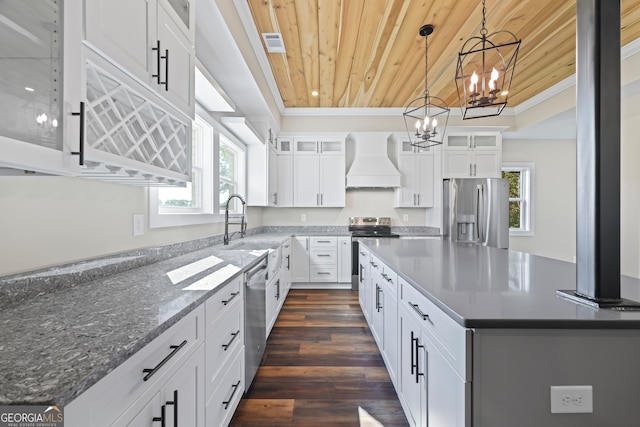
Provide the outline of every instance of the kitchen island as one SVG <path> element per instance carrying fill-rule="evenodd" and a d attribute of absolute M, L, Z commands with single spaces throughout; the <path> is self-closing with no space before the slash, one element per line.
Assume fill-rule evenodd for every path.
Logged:
<path fill-rule="evenodd" d="M 370 272 L 365 274 L 373 296 L 369 300 L 371 305 L 363 307 L 382 352 L 408 418 L 412 424 L 485 427 L 510 426 L 637 426 L 640 413 L 634 389 L 640 377 L 637 355 L 640 351 L 640 312 L 597 309 L 558 297 L 556 290 L 575 289 L 575 264 L 513 251 L 434 240 L 363 239 L 361 243 L 370 258 Z M 640 301 L 640 280 L 622 276 L 622 297 Z M 560 394 L 552 413 L 552 389 Z M 578 391 L 566 391 L 559 386 L 579 386 Z M 384 316 L 377 326 L 380 311 Z"/>

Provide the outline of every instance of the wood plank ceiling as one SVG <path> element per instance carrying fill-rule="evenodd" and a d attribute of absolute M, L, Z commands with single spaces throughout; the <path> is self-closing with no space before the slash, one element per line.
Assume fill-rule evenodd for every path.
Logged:
<path fill-rule="evenodd" d="M 430 95 L 442 98 L 451 106 L 459 106 L 454 78 L 458 52 L 468 38 L 479 35 L 482 18 L 482 4 L 479 0 L 247 0 L 258 32 L 282 33 L 286 53 L 266 53 L 285 107 L 405 107 L 412 100 L 423 95 L 425 74 L 425 40 L 417 33 L 423 24 L 433 24 L 435 32 L 428 37 L 429 70 L 428 75 Z M 486 27 L 489 33 L 501 30 L 512 31 L 522 42 L 509 97 L 509 107 L 517 105 L 575 73 L 576 0 L 486 0 Z M 640 37 L 640 0 L 621 0 L 621 42 L 622 46 Z M 320 94 L 314 97 L 311 91 L 316 91 Z"/>

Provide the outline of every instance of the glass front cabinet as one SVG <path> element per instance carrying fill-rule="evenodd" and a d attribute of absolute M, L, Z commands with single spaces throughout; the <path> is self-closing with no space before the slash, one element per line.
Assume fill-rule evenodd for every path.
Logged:
<path fill-rule="evenodd" d="M 117 61 L 94 46 L 88 39 L 84 29 L 93 19 L 90 15 L 91 7 L 84 9 L 86 3 L 81 0 L 59 1 L 25 0 L 0 3 L 0 13 L 8 25 L 0 25 L 3 73 L 0 79 L 0 100 L 3 110 L 0 120 L 0 174 L 10 175 L 34 172 L 61 175 L 68 175 L 141 184 L 179 184 L 190 179 L 191 161 L 191 107 L 170 101 L 174 99 L 140 77 L 138 70 L 128 66 L 136 62 Z M 144 31 L 130 30 L 129 46 L 148 46 L 138 51 L 140 64 L 152 64 L 155 53 L 146 29 L 156 25 L 148 22 L 148 16 L 137 16 Z M 141 2 L 152 6 L 136 8 L 131 5 L 132 12 L 150 13 L 148 8 L 166 7 L 162 0 Z M 144 37 L 144 45 L 135 41 L 135 37 Z M 149 67 L 149 80 L 154 71 Z"/>

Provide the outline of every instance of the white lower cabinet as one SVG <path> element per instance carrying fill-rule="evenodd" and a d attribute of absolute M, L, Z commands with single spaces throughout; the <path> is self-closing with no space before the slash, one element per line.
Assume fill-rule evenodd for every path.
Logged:
<path fill-rule="evenodd" d="M 360 288 L 363 312 L 382 355 L 409 423 L 413 427 L 437 426 L 458 427 L 471 427 L 471 331 L 459 325 L 415 288 L 390 268 L 365 246 L 359 246 L 360 277 L 362 281 Z"/>
<path fill-rule="evenodd" d="M 278 274 L 270 280 L 266 287 L 265 297 L 266 299 L 265 303 L 266 323 L 266 336 L 268 337 L 276 320 L 284 298 L 282 291 L 283 291 L 280 274 Z"/>
<path fill-rule="evenodd" d="M 242 275 L 234 277 L 209 299 L 144 347 L 65 407 L 65 427 L 122 426 L 161 426 L 182 427 L 227 426 L 244 392 L 244 301 Z"/>
<path fill-rule="evenodd" d="M 309 283 L 351 283 L 351 238 L 347 236 L 296 236 L 292 238 L 291 251 L 291 282 L 308 284 Z"/>

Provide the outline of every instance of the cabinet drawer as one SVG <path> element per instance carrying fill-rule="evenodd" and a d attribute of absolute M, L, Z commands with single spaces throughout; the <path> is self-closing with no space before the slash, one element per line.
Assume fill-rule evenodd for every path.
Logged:
<path fill-rule="evenodd" d="M 315 247 L 335 247 L 337 244 L 337 237 L 333 236 L 329 237 L 311 236 L 310 239 L 310 243 L 312 248 Z"/>
<path fill-rule="evenodd" d="M 217 320 L 214 325 L 209 325 L 213 331 L 207 335 L 205 346 L 206 361 L 205 365 L 206 381 L 206 399 L 208 400 L 217 387 L 216 378 L 225 364 L 236 351 L 237 348 L 243 346 L 244 338 L 244 329 L 243 321 L 244 313 L 243 306 L 240 300 L 235 300 L 230 307 L 230 310 Z"/>
<path fill-rule="evenodd" d="M 372 276 L 376 274 L 379 275 L 382 273 L 382 264 L 383 264 L 375 255 L 371 254 L 370 257 L 369 263 L 371 267 L 370 271 Z"/>
<path fill-rule="evenodd" d="M 310 282 L 337 282 L 337 265 L 314 265 L 310 267 Z"/>
<path fill-rule="evenodd" d="M 140 350 L 72 402 L 69 408 L 70 414 L 77 410 L 83 417 L 82 423 L 78 424 L 71 419 L 68 426 L 83 425 L 108 425 L 137 399 L 144 395 L 155 392 L 169 377 L 200 345 L 203 341 L 202 331 L 204 331 L 204 309 L 201 305 Z M 143 370 L 156 368 L 154 372 L 144 372 Z"/>
<path fill-rule="evenodd" d="M 396 301 L 398 297 L 398 276 L 396 272 L 391 269 L 383 263 L 381 263 L 381 270 L 380 275 L 384 284 L 387 289 L 387 291 L 391 293 Z"/>
<path fill-rule="evenodd" d="M 401 304 L 408 308 L 411 313 L 418 319 L 424 333 L 428 336 L 444 357 L 464 380 L 471 380 L 471 357 L 467 357 L 467 352 L 471 352 L 471 331 L 458 324 L 411 285 L 399 277 L 401 298 Z"/>
<path fill-rule="evenodd" d="M 310 262 L 313 264 L 337 264 L 337 257 L 336 248 L 318 248 L 312 247 L 310 253 Z"/>
<path fill-rule="evenodd" d="M 227 426 L 244 392 L 244 378 L 242 366 L 242 362 L 244 359 L 244 349 L 242 346 L 232 360 L 225 365 L 215 382 L 218 386 L 207 403 L 206 410 L 206 426 Z"/>
<path fill-rule="evenodd" d="M 216 329 L 216 322 L 218 318 L 226 313 L 236 301 L 243 301 L 243 290 L 242 275 L 238 275 L 230 280 L 226 285 L 207 300 L 205 304 L 206 318 L 206 336 Z"/>

